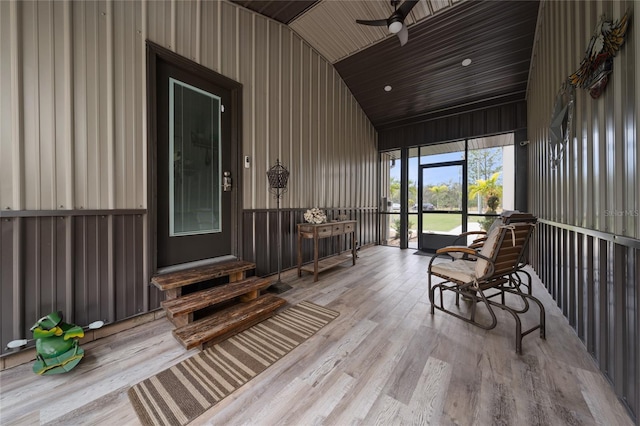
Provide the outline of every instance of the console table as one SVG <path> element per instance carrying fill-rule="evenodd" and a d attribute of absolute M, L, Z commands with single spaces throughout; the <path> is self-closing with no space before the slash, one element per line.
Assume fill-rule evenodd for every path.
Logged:
<path fill-rule="evenodd" d="M 355 232 L 357 221 L 353 220 L 347 220 L 317 224 L 302 223 L 297 225 L 298 239 L 298 276 L 301 277 L 303 270 L 314 274 L 314 282 L 318 281 L 318 273 L 343 263 L 351 257 L 353 266 L 356 264 L 356 255 Z M 337 235 L 339 250 L 337 254 L 321 260 L 318 259 L 318 240 L 324 238 L 332 237 Z M 313 239 L 314 251 L 314 259 L 313 264 L 302 266 L 302 243 L 303 239 Z M 342 255 L 340 243 L 342 235 L 347 235 L 351 233 L 351 255 Z"/>

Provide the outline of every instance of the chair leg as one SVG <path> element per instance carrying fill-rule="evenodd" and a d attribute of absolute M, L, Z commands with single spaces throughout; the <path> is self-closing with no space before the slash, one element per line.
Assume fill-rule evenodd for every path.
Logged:
<path fill-rule="evenodd" d="M 510 275 L 508 282 L 499 286 L 499 290 L 501 294 L 501 301 L 502 305 L 506 305 L 505 293 L 510 293 L 520 297 L 524 306 L 522 309 L 517 309 L 514 307 L 510 307 L 513 311 L 519 314 L 526 313 L 529 309 L 529 303 L 526 297 L 527 293 L 522 292 L 520 288 L 521 282 L 517 276 Z"/>
<path fill-rule="evenodd" d="M 431 307 L 430 311 L 433 316 L 435 312 L 434 297 L 434 288 L 432 287 L 431 274 L 428 274 L 428 284 L 429 296 Z"/>
<path fill-rule="evenodd" d="M 477 305 L 477 298 L 476 296 L 472 296 L 472 301 L 470 309 L 470 320 L 474 323 L 476 322 L 475 317 Z"/>
<path fill-rule="evenodd" d="M 491 304 L 488 298 L 487 298 L 482 290 L 478 289 L 476 292 L 476 296 L 472 296 L 474 299 L 472 307 L 472 314 L 474 317 L 473 323 L 476 324 L 475 319 L 475 311 L 477 304 L 477 295 L 479 294 L 482 301 L 485 304 L 492 319 L 491 325 L 489 329 L 494 328 L 497 324 L 497 318 L 492 308 L 491 309 Z"/>
<path fill-rule="evenodd" d="M 532 296 L 530 296 L 534 302 L 538 305 L 540 313 L 540 338 L 545 339 L 546 339 L 546 324 L 545 311 L 544 307 L 540 301 L 536 298 Z"/>
<path fill-rule="evenodd" d="M 514 317 L 516 320 L 516 353 L 520 355 L 522 354 L 522 337 L 523 339 L 522 330 L 522 324 L 518 316 L 516 314 Z"/>
<path fill-rule="evenodd" d="M 440 296 L 440 302 L 437 306 L 433 301 L 431 307 L 433 312 L 436 308 L 450 315 L 483 329 L 488 330 L 496 327 L 497 323 L 497 318 L 488 300 L 481 291 L 476 291 L 475 294 L 471 295 L 472 303 L 468 312 L 469 316 L 464 316 L 445 308 L 443 291 L 448 290 L 453 291 L 458 297 L 461 291 L 456 285 L 446 286 L 446 282 L 435 285 L 431 290 L 430 295 L 431 300 L 435 299 L 434 293 L 438 288 Z M 476 321 L 475 316 L 478 302 L 482 302 L 486 307 L 491 317 L 491 321 L 487 325 Z"/>
<path fill-rule="evenodd" d="M 539 324 L 523 332 L 522 329 L 522 324 L 519 316 L 522 312 L 509 307 L 509 306 L 495 302 L 488 301 L 493 305 L 498 307 L 508 312 L 513 316 L 516 323 L 516 353 L 522 354 L 522 341 L 523 337 L 540 328 L 540 338 L 545 339 L 546 328 L 544 307 L 540 301 L 536 298 L 534 296 L 523 293 L 517 290 L 513 290 L 505 289 L 505 291 L 519 296 L 523 298 L 523 300 L 530 299 L 538 305 L 540 313 L 540 319 Z"/>
<path fill-rule="evenodd" d="M 514 274 L 518 281 L 520 285 L 521 285 L 527 288 L 527 292 L 530 296 L 532 293 L 532 278 L 530 274 L 526 271 L 522 269 L 518 269 Z M 527 276 L 526 284 L 524 281 L 520 276 L 521 273 Z"/>

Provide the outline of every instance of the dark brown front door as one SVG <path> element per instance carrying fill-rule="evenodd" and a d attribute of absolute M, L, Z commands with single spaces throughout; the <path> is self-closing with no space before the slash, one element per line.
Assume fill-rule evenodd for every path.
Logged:
<path fill-rule="evenodd" d="M 159 60 L 156 65 L 157 139 L 156 187 L 157 191 L 157 268 L 231 254 L 232 220 L 231 193 L 235 187 L 225 184 L 233 181 L 231 158 L 231 130 L 230 91 L 216 85 L 205 77 L 163 60 Z"/>

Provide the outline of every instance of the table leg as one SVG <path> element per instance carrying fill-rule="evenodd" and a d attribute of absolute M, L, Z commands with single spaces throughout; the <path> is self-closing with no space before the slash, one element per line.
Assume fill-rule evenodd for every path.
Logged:
<path fill-rule="evenodd" d="M 355 231 L 351 233 L 351 238 L 352 258 L 352 264 L 355 265 L 356 263 L 356 252 L 355 235 Z"/>
<path fill-rule="evenodd" d="M 298 231 L 298 251 L 297 255 L 298 259 L 298 266 L 297 270 L 298 274 L 298 278 L 302 276 L 301 270 L 302 260 L 302 237 L 300 233 L 300 231 Z"/>
<path fill-rule="evenodd" d="M 316 235 L 314 238 L 314 282 L 318 282 L 318 239 Z"/>

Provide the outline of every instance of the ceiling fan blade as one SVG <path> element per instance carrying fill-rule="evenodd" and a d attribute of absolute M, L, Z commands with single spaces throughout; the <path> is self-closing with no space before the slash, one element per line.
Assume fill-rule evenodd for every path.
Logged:
<path fill-rule="evenodd" d="M 397 34 L 400 41 L 401 46 L 403 46 L 407 43 L 408 39 L 408 31 L 407 26 L 403 23 L 402 29 Z"/>
<path fill-rule="evenodd" d="M 387 26 L 387 20 L 385 19 L 382 19 L 378 20 L 356 20 L 356 23 L 363 25 L 374 26 Z"/>
<path fill-rule="evenodd" d="M 420 0 L 406 0 L 400 7 L 397 11 L 397 12 L 401 13 L 403 18 L 405 18 L 412 9 L 419 1 Z"/>

